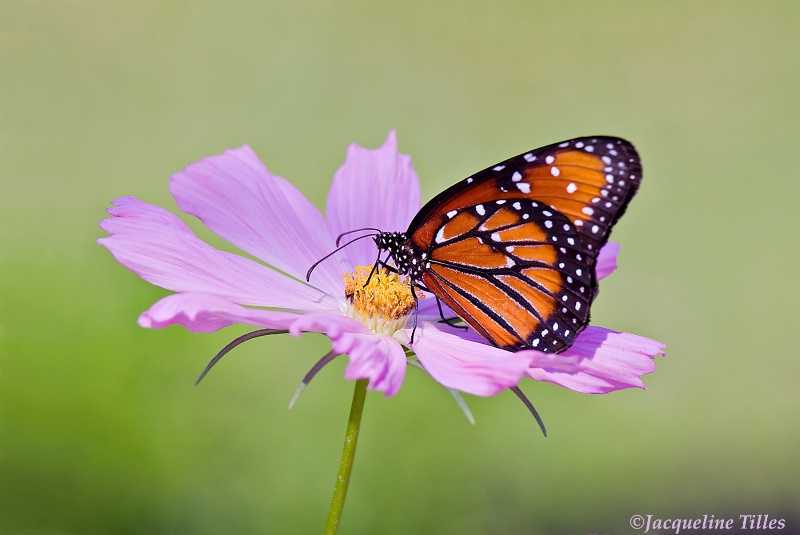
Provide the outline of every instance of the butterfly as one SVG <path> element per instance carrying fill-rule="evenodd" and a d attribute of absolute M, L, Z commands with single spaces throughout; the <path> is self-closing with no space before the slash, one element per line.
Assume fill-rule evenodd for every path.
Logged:
<path fill-rule="evenodd" d="M 387 253 L 398 273 L 408 276 L 412 285 L 427 290 L 461 317 L 466 323 L 495 346 L 509 350 L 534 349 L 552 354 L 565 350 L 589 323 L 590 307 L 599 290 L 595 270 L 599 251 L 639 187 L 642 175 L 641 161 L 634 146 L 621 138 L 598 136 L 576 138 L 529 151 L 476 173 L 438 194 L 419 211 L 405 232 L 380 232 L 372 236 L 381 254 Z"/>

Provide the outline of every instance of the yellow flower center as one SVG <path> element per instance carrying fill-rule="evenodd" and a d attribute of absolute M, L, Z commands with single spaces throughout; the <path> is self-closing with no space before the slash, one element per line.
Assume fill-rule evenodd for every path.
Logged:
<path fill-rule="evenodd" d="M 405 327 L 415 305 L 415 301 L 407 278 L 403 281 L 398 274 L 390 272 L 382 267 L 377 269 L 372 274 L 373 266 L 357 266 L 353 273 L 343 275 L 345 294 L 348 304 L 347 315 L 360 321 L 376 333 L 392 335 L 397 331 Z"/>

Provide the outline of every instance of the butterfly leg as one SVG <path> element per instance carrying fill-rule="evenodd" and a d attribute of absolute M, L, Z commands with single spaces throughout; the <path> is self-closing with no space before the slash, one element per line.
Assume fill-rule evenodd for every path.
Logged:
<path fill-rule="evenodd" d="M 413 344 L 414 340 L 414 336 L 416 331 L 418 320 L 419 299 L 414 289 L 413 283 L 410 287 L 412 296 L 414 300 L 414 324 L 412 329 L 412 333 L 410 339 L 410 343 Z"/>
<path fill-rule="evenodd" d="M 439 321 L 444 323 L 452 327 L 465 330 L 468 330 L 468 326 L 454 323 L 450 323 L 461 319 L 457 317 L 451 318 L 445 318 L 441 304 L 441 300 L 437 297 L 436 298 L 437 305 L 441 319 Z"/>
<path fill-rule="evenodd" d="M 441 301 L 432 291 L 422 284 L 418 283 L 416 285 L 425 291 L 431 294 L 435 297 L 438 309 L 440 316 L 439 322 L 441 322 L 458 329 L 468 330 L 468 326 L 452 323 L 461 319 L 456 316 L 452 318 L 446 318 L 443 312 Z"/>
<path fill-rule="evenodd" d="M 368 277 L 363 286 L 366 288 L 370 281 L 372 276 L 375 274 L 379 266 L 386 266 L 385 262 L 380 259 L 381 250 L 378 250 L 378 254 L 376 260 Z"/>
<path fill-rule="evenodd" d="M 364 288 L 368 285 L 370 281 L 372 276 L 376 273 L 379 267 L 381 267 L 392 273 L 400 273 L 395 267 L 391 266 L 385 261 L 380 259 L 380 251 L 378 257 L 375 262 L 371 271 L 364 284 Z"/>
<path fill-rule="evenodd" d="M 415 302 L 414 313 L 414 324 L 412 331 L 410 342 L 413 343 L 418 320 L 419 299 L 412 283 L 411 288 L 411 292 Z M 445 318 L 441 307 L 441 303 L 438 297 L 436 297 L 437 304 L 441 318 L 439 321 L 443 322 L 455 328 L 467 330 L 469 328 L 464 325 L 458 325 L 450 323 L 450 322 L 455 320 L 455 318 Z M 428 291 L 424 286 L 420 286 L 423 290 Z"/>

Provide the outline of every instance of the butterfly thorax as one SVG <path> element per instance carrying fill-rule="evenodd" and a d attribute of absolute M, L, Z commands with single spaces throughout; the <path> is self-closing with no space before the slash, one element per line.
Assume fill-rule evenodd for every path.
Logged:
<path fill-rule="evenodd" d="M 391 232 L 382 232 L 375 236 L 374 240 L 380 251 L 387 251 L 390 257 L 394 262 L 397 272 L 403 275 L 408 275 L 412 281 L 419 280 L 422 275 L 426 253 L 417 254 L 411 247 L 409 238 L 405 233 Z"/>

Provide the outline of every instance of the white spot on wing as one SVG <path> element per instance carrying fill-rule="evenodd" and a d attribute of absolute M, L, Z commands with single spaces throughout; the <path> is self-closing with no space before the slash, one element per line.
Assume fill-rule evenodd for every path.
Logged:
<path fill-rule="evenodd" d="M 550 171 L 552 176 L 556 176 L 556 177 L 560 175 L 560 171 L 558 167 L 553 166 Z"/>
<path fill-rule="evenodd" d="M 526 182 L 520 182 L 516 184 L 518 190 L 525 194 L 531 193 L 530 192 L 530 184 Z"/>
<path fill-rule="evenodd" d="M 456 210 L 452 210 L 446 213 L 447 217 L 452 219 L 452 218 L 456 216 L 458 212 Z"/>
<path fill-rule="evenodd" d="M 566 187 L 566 191 L 571 194 L 575 192 L 578 189 L 575 183 L 571 183 Z"/>

